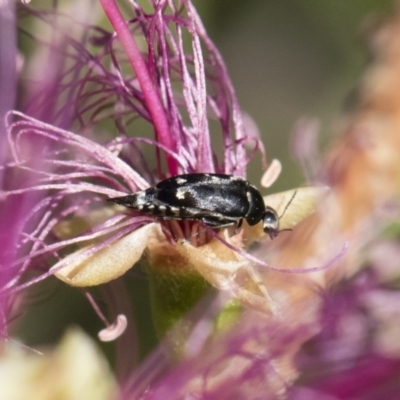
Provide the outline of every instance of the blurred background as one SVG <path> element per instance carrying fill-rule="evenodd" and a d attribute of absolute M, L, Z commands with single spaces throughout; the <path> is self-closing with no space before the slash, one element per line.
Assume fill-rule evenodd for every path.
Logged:
<path fill-rule="evenodd" d="M 250 114 L 258 126 L 267 151 L 268 159 L 277 158 L 283 163 L 283 172 L 272 188 L 272 193 L 301 185 L 305 181 L 301 169 L 291 155 L 290 140 L 296 122 L 303 117 L 317 117 L 321 124 L 321 149 L 334 140 L 334 126 L 347 107 L 351 104 L 351 99 L 368 61 L 367 35 L 369 30 L 380 17 L 389 12 L 394 2 L 387 0 L 222 0 L 194 0 L 210 37 L 214 40 L 224 58 L 243 110 Z M 94 336 L 102 326 L 81 292 L 54 279 L 38 286 L 32 293 L 33 306 L 18 327 L 18 336 L 32 346 L 57 341 L 69 325 L 79 325 Z M 147 280 L 141 270 L 136 268 L 130 275 L 135 316 L 143 357 L 152 347 L 156 341 L 151 321 Z M 260 162 L 256 158 L 249 167 L 249 179 L 258 186 L 262 171 Z M 43 285 L 50 285 L 44 292 Z M 40 3 L 31 5 L 40 8 Z"/>
<path fill-rule="evenodd" d="M 370 29 L 390 10 L 394 3 L 389 0 L 256 0 L 245 2 L 238 0 L 221 0 L 215 1 L 195 0 L 196 4 L 209 34 L 223 55 L 243 110 L 250 114 L 258 126 L 267 151 L 268 160 L 278 158 L 283 164 L 282 175 L 272 188 L 273 192 L 291 188 L 305 182 L 301 170 L 290 155 L 289 140 L 297 120 L 303 117 L 317 117 L 321 124 L 321 148 L 332 140 L 333 126 L 339 116 L 351 103 L 351 98 L 368 60 L 367 36 Z M 261 175 L 261 164 L 254 161 L 249 167 L 249 177 L 257 186 Z"/>

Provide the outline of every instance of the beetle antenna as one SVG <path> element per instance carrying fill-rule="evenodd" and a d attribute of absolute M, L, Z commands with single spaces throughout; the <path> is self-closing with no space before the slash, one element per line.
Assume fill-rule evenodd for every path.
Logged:
<path fill-rule="evenodd" d="M 282 213 L 278 218 L 279 218 L 279 220 L 283 217 L 289 207 L 293 201 L 297 193 L 297 191 L 296 189 L 290 200 L 285 207 Z"/>

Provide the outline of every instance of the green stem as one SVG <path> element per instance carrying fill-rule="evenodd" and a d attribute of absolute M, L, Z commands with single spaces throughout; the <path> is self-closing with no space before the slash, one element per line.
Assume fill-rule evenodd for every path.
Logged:
<path fill-rule="evenodd" d="M 169 261 L 167 266 L 152 266 L 147 268 L 150 281 L 150 290 L 153 318 L 156 332 L 160 339 L 174 326 L 176 322 L 186 314 L 211 287 L 200 274 L 193 270 L 179 266 L 172 265 Z"/>

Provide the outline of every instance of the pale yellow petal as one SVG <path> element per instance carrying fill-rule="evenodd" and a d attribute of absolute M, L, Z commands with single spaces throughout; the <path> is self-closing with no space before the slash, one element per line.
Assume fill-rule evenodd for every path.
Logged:
<path fill-rule="evenodd" d="M 280 219 L 280 229 L 286 229 L 295 227 L 301 221 L 316 211 L 321 200 L 329 191 L 329 187 L 304 187 L 266 196 L 264 198 L 265 204 L 275 209 Z"/>
<path fill-rule="evenodd" d="M 179 253 L 187 259 L 188 265 L 194 268 L 213 286 L 221 290 L 226 290 L 231 286 L 231 282 L 239 268 L 248 262 L 248 261 L 244 259 L 217 240 L 213 240 L 206 245 L 199 247 L 194 247 L 187 241 L 177 244 L 176 248 Z"/>
<path fill-rule="evenodd" d="M 186 258 L 189 265 L 196 270 L 212 285 L 220 290 L 228 291 L 243 304 L 257 310 L 270 314 L 277 314 L 278 310 L 276 304 L 271 298 L 265 285 L 262 278 L 249 260 L 235 252 L 219 241 L 214 239 L 206 245 L 199 247 L 194 247 L 188 242 L 182 242 L 177 244 L 176 248 L 180 254 Z M 224 239 L 239 247 L 240 243 L 235 243 L 235 237 L 231 238 L 225 235 Z"/>
<path fill-rule="evenodd" d="M 153 223 L 144 226 L 132 232 L 94 254 L 85 258 L 74 261 L 82 253 L 90 248 L 81 249 L 63 259 L 51 269 L 57 270 L 54 274 L 56 277 L 73 286 L 91 286 L 105 283 L 117 278 L 122 275 L 134 265 L 141 257 L 144 250 L 151 241 L 166 241 L 159 224 Z M 65 264 L 65 266 L 58 270 L 59 266 Z"/>
<path fill-rule="evenodd" d="M 5 346 L 0 357 L 0 399 L 19 400 L 23 399 L 36 400 L 74 400 L 78 399 L 107 400 L 115 398 L 117 391 L 117 385 L 108 365 L 104 358 L 89 337 L 76 329 L 68 333 L 57 348 L 51 351 L 45 351 L 42 356 L 17 344 L 9 341 Z"/>

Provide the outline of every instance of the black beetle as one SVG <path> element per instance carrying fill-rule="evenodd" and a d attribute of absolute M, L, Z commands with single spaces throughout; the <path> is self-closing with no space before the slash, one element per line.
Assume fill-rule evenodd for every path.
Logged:
<path fill-rule="evenodd" d="M 244 218 L 251 226 L 259 223 L 262 219 L 264 232 L 268 234 L 272 240 L 279 234 L 279 217 L 274 209 L 265 205 L 262 197 L 257 188 L 241 177 L 231 175 L 204 173 L 193 173 L 168 178 L 145 190 L 125 196 L 107 200 L 137 210 L 144 214 L 151 215 L 164 220 L 170 219 L 200 221 L 214 229 L 218 229 L 234 225 L 240 228 Z"/>

